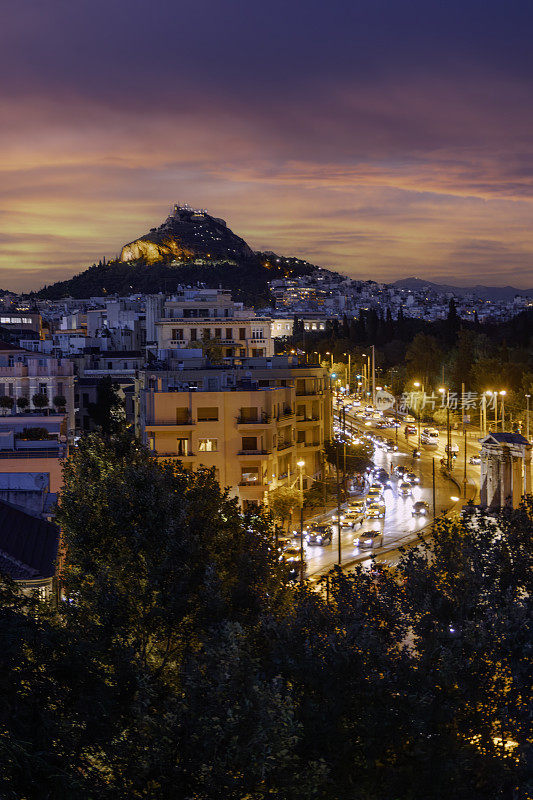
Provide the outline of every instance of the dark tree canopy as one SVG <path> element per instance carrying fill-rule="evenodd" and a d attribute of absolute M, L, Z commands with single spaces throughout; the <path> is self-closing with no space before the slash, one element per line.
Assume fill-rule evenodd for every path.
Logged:
<path fill-rule="evenodd" d="M 155 798 L 321 800 L 415 800 L 527 800 L 530 796 L 530 735 L 533 505 L 484 518 L 472 511 L 459 520 L 438 522 L 433 542 L 405 553 L 395 571 L 362 569 L 330 575 L 330 599 L 306 587 L 291 588 L 273 542 L 273 527 L 268 515 L 243 515 L 206 469 L 193 474 L 173 463 L 160 461 L 124 434 L 104 438 L 85 436 L 67 463 L 59 517 L 67 547 L 66 597 L 57 612 L 39 606 L 8 583 L 0 584 L 0 770 L 3 797 L 12 800 Z"/>

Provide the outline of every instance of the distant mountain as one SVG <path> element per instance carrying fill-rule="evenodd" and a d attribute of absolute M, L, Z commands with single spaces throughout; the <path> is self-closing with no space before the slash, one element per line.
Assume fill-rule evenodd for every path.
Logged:
<path fill-rule="evenodd" d="M 108 262 L 104 259 L 73 278 L 43 288 L 36 296 L 46 299 L 59 299 L 69 296 L 80 298 L 113 294 L 172 292 L 179 285 L 199 282 L 214 288 L 220 286 L 231 289 L 235 299 L 250 304 L 263 304 L 269 301 L 268 281 L 274 278 L 296 275 L 314 274 L 319 268 L 303 260 L 281 257 L 273 253 L 254 252 L 245 241 L 230 230 L 224 220 L 210 215 L 204 210 L 196 210 L 186 206 L 176 205 L 172 212 L 162 224 L 122 247 L 119 258 Z"/>
<path fill-rule="evenodd" d="M 396 281 L 391 285 L 397 288 L 408 289 L 417 291 L 426 288 L 432 291 L 443 293 L 452 292 L 457 295 L 463 296 L 468 294 L 472 294 L 482 299 L 507 301 L 505 300 L 511 300 L 517 295 L 533 297 L 533 289 L 519 289 L 511 286 L 497 287 L 492 287 L 481 285 L 477 285 L 469 287 L 459 287 L 451 285 L 441 284 L 436 283 L 415 277 L 411 277 Z"/>

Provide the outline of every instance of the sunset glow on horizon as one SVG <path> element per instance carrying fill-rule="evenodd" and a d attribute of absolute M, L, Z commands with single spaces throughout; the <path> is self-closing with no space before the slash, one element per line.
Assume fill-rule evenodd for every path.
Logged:
<path fill-rule="evenodd" d="M 460 285 L 487 284 L 533 288 L 533 184 L 531 8 L 527 3 L 451 2 L 435 7 L 423 2 L 309 3 L 200 2 L 186 6 L 166 0 L 104 3 L 24 0 L 5 9 L 0 56 L 1 115 L 0 288 L 24 290 L 69 277 L 104 256 L 111 259 L 128 242 L 161 223 L 174 201 L 188 202 L 222 218 L 253 247 L 299 257 L 357 278 L 387 281 L 413 276 Z"/>

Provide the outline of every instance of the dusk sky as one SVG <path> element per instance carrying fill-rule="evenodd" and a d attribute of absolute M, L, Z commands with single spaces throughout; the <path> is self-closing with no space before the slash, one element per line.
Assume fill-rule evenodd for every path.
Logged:
<path fill-rule="evenodd" d="M 0 288 L 29 289 L 70 276 L 103 256 L 116 256 L 122 245 L 163 221 L 173 202 L 188 202 L 221 217 L 253 247 L 298 256 L 359 278 L 391 281 L 412 275 L 452 283 L 533 286 L 533 6 L 529 0 L 375 0 L 325 1 L 182 0 L 5 0 L 0 31 L 1 153 L 0 222 Z"/>

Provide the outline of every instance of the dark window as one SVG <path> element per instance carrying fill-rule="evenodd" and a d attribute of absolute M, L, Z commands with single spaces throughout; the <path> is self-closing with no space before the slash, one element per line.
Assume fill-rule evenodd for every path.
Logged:
<path fill-rule="evenodd" d="M 239 339 L 241 340 L 245 340 L 246 336 L 246 332 L 245 328 L 239 328 Z"/>
<path fill-rule="evenodd" d="M 257 450 L 257 437 L 252 437 L 248 436 L 246 437 L 242 437 L 242 450 Z"/>
<path fill-rule="evenodd" d="M 232 330 L 232 328 L 226 328 L 226 333 L 225 338 L 228 340 L 232 340 L 233 335 Z"/>
<path fill-rule="evenodd" d="M 199 407 L 197 413 L 197 417 L 199 422 L 204 421 L 218 421 L 218 407 Z"/>
<path fill-rule="evenodd" d="M 196 341 L 197 339 L 197 330 L 196 328 L 192 328 L 190 332 L 190 340 L 192 341 Z"/>

